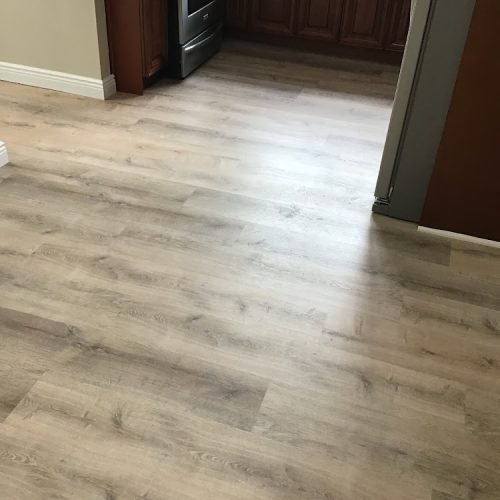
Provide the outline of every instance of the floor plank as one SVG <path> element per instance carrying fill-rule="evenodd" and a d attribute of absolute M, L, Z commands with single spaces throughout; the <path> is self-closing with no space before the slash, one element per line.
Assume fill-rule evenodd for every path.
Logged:
<path fill-rule="evenodd" d="M 12 163 L 0 170 L 0 497 L 12 500 L 138 500 L 498 500 L 500 496 L 500 251 L 421 234 L 414 225 L 371 214 L 371 204 L 397 80 L 394 69 L 232 41 L 212 60 L 184 82 L 161 80 L 139 98 L 122 94 L 106 102 L 0 82 L 0 124 Z"/>

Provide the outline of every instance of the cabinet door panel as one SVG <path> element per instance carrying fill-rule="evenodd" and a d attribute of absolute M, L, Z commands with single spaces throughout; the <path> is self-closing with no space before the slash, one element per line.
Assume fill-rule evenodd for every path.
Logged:
<path fill-rule="evenodd" d="M 238 29 L 243 29 L 247 28 L 248 20 L 248 0 L 226 0 L 226 24 L 229 28 Z"/>
<path fill-rule="evenodd" d="M 342 6 L 342 0 L 299 0 L 299 10 L 297 27 L 299 36 L 310 38 L 336 41 L 339 37 Z"/>
<path fill-rule="evenodd" d="M 410 23 L 411 0 L 394 0 L 392 20 L 391 21 L 391 25 L 386 45 L 389 50 L 399 51 L 403 51 L 405 47 Z"/>
<path fill-rule="evenodd" d="M 253 0 L 252 19 L 252 29 L 255 31 L 274 34 L 291 35 L 294 30 L 296 4 L 296 0 Z"/>
<path fill-rule="evenodd" d="M 347 45 L 374 48 L 383 48 L 387 28 L 389 19 L 389 5 L 388 0 L 346 0 L 345 3 L 341 34 L 341 43 Z"/>
<path fill-rule="evenodd" d="M 166 28 L 167 24 L 166 11 L 166 0 L 142 0 L 143 43 L 143 69 L 144 77 L 147 78 L 158 72 L 164 65 L 166 58 Z"/>

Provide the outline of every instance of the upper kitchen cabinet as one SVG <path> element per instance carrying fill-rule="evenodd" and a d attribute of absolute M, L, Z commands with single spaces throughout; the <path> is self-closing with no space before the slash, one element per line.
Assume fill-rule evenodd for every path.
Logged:
<path fill-rule="evenodd" d="M 253 0 L 253 6 L 251 16 L 251 29 L 258 32 L 283 35 L 292 35 L 294 31 L 296 4 L 296 0 Z"/>
<path fill-rule="evenodd" d="M 314 39 L 337 41 L 339 37 L 343 0 L 298 0 L 297 32 L 299 36 Z"/>
<path fill-rule="evenodd" d="M 369 48 L 380 49 L 384 47 L 385 37 L 388 24 L 390 9 L 389 0 L 344 0 L 344 12 L 342 24 L 340 42 L 345 45 Z"/>
<path fill-rule="evenodd" d="M 391 22 L 391 24 L 386 44 L 386 48 L 390 50 L 403 51 L 405 47 L 410 23 L 411 4 L 411 0 L 393 0 Z"/>
<path fill-rule="evenodd" d="M 246 29 L 247 27 L 249 15 L 248 11 L 249 5 L 249 0 L 226 0 L 226 26 L 231 29 Z"/>

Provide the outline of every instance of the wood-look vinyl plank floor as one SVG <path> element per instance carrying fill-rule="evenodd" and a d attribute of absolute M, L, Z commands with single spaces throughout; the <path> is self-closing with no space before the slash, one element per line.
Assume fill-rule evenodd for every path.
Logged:
<path fill-rule="evenodd" d="M 500 500 L 500 251 L 419 233 L 414 225 L 373 215 L 370 210 L 397 79 L 394 69 L 234 42 L 183 83 L 161 80 L 139 98 L 121 94 L 106 103 L 0 81 L 0 136 L 8 145 L 11 163 L 0 170 L 0 498 L 8 500 Z"/>

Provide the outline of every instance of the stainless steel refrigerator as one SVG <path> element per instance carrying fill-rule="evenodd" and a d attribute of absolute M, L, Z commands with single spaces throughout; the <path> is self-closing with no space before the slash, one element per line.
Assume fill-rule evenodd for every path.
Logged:
<path fill-rule="evenodd" d="M 412 6 L 412 19 L 382 161 L 375 195 L 374 212 L 414 222 L 419 222 L 440 143 L 475 5 L 476 0 L 414 0 Z"/>

